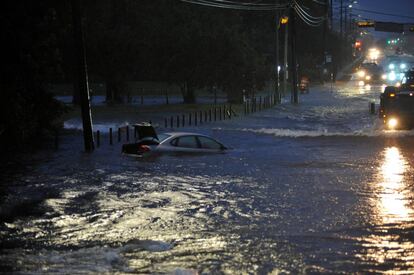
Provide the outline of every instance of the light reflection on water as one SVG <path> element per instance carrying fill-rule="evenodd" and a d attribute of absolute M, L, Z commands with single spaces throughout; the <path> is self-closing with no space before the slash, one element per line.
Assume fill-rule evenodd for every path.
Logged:
<path fill-rule="evenodd" d="M 404 174 L 409 168 L 406 160 L 397 147 L 389 147 L 385 149 L 383 163 L 380 169 L 382 177 L 382 180 L 380 184 L 381 193 L 380 194 L 379 207 L 384 223 L 393 223 L 405 221 L 411 218 L 413 210 L 407 206 L 406 184 L 404 180 Z"/>
<path fill-rule="evenodd" d="M 370 262 L 376 265 L 381 265 L 385 267 L 383 271 L 386 274 L 408 274 L 414 272 L 414 244 L 411 238 L 404 238 L 404 231 L 409 227 L 413 220 L 413 210 L 409 205 L 410 198 L 407 191 L 409 187 L 405 175 L 410 169 L 408 162 L 401 152 L 399 148 L 393 146 L 384 148 L 382 163 L 378 170 L 378 181 L 376 186 L 378 194 L 376 201 L 376 223 L 379 228 L 367 236 L 359 238 L 364 248 L 363 253 L 355 255 L 365 262 Z"/>

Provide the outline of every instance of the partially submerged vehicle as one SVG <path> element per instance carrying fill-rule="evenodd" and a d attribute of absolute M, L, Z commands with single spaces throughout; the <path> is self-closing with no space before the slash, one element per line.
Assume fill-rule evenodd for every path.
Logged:
<path fill-rule="evenodd" d="M 384 91 L 380 97 L 380 110 L 379 114 L 384 123 L 388 129 L 410 129 L 414 128 L 414 71 L 412 70 L 407 72 L 406 72 L 404 77 L 403 77 L 401 86 L 397 87 L 393 86 L 387 86 Z"/>
<path fill-rule="evenodd" d="M 223 153 L 228 149 L 224 145 L 213 138 L 203 134 L 186 132 L 170 132 L 158 134 L 156 132 L 152 125 L 147 123 L 143 123 L 134 125 L 137 139 L 134 143 L 130 143 L 122 145 L 122 152 L 126 154 L 140 155 L 140 156 L 153 154 L 168 153 Z"/>

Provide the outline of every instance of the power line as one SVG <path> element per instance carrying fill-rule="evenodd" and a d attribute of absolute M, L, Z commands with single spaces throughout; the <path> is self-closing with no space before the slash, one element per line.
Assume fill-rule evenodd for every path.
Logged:
<path fill-rule="evenodd" d="M 297 15 L 301 18 L 304 23 L 308 25 L 313 27 L 317 27 L 322 25 L 324 20 L 326 20 L 326 16 L 322 16 L 318 17 L 312 15 L 305 11 L 303 7 L 301 7 L 299 3 L 294 0 L 294 10 L 295 10 Z"/>
<path fill-rule="evenodd" d="M 396 17 L 405 18 L 414 19 L 414 17 L 413 16 L 401 15 L 389 13 L 380 12 L 378 11 L 374 11 L 363 9 L 356 8 L 352 8 L 353 10 L 360 11 L 368 13 L 384 15 Z"/>
<path fill-rule="evenodd" d="M 205 6 L 221 8 L 240 10 L 264 11 L 270 11 L 275 10 L 286 9 L 289 5 L 288 3 L 282 4 L 261 4 L 249 2 L 249 3 L 245 2 L 241 2 L 218 0 L 180 0 L 183 2 L 200 5 Z"/>
<path fill-rule="evenodd" d="M 384 15 L 394 17 L 405 18 L 414 19 L 414 17 L 413 16 L 403 15 L 395 14 L 391 13 L 387 13 L 376 11 L 369 10 L 357 8 L 352 7 L 354 8 L 349 8 L 349 9 L 357 11 L 360 11 L 368 13 L 375 14 Z M 341 8 L 339 7 L 336 7 L 333 9 L 337 11 Z"/>

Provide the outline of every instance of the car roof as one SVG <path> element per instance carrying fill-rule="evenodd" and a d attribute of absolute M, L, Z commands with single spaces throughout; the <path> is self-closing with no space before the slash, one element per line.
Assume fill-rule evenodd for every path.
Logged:
<path fill-rule="evenodd" d="M 203 134 L 191 132 L 166 132 L 162 134 L 165 134 L 176 137 L 181 136 L 194 135 L 199 136 L 210 137 L 208 136 Z"/>

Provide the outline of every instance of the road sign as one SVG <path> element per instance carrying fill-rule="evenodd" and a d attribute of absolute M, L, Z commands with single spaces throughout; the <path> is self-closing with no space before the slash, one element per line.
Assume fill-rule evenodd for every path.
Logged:
<path fill-rule="evenodd" d="M 375 24 L 375 31 L 388 32 L 402 33 L 404 30 L 404 24 L 389 22 L 380 22 L 376 21 Z"/>
<path fill-rule="evenodd" d="M 357 22 L 358 27 L 360 28 L 364 28 L 375 27 L 375 22 L 371 21 L 361 21 Z"/>

